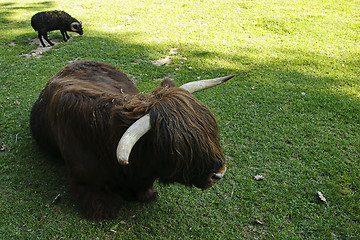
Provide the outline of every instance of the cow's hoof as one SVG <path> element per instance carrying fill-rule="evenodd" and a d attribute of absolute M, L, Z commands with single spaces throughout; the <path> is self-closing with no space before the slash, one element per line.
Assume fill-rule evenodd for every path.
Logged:
<path fill-rule="evenodd" d="M 141 202 L 150 202 L 156 200 L 157 196 L 157 192 L 152 188 L 150 188 L 145 191 L 139 192 L 137 194 L 137 199 Z"/>

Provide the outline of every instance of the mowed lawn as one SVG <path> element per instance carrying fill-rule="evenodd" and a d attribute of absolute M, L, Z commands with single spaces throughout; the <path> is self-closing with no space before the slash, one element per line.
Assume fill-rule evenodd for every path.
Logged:
<path fill-rule="evenodd" d="M 96 1 L 92 0 L 60 1 L 0 0 L 0 239 L 360 239 L 360 17 L 358 0 L 337 1 L 333 0 L 292 1 L 228 0 L 146 0 Z M 191 81 L 235 74 L 235 78 L 220 86 L 194 94 L 212 111 L 218 121 L 221 142 L 227 161 L 228 170 L 224 178 L 213 187 L 205 191 L 176 184 L 168 185 L 156 184 L 158 201 L 147 204 L 132 202 L 125 203 L 115 221 L 91 221 L 86 219 L 73 201 L 68 190 L 64 165 L 61 161 L 41 151 L 30 135 L 29 116 L 32 105 L 47 81 L 65 65 L 74 60 L 92 60 L 110 63 L 126 73 L 136 84 L 141 91 L 150 92 L 165 76 L 174 79 L 178 85 Z M 83 23 L 84 35 L 69 33 L 73 38 L 65 44 L 59 30 L 49 34 L 50 39 L 58 44 L 51 48 L 38 47 L 37 34 L 30 26 L 31 15 L 44 10 L 64 10 Z"/>

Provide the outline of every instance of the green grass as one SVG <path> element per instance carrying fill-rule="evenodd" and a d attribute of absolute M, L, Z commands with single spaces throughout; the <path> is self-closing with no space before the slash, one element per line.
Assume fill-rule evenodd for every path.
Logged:
<path fill-rule="evenodd" d="M 96 1 L 90 0 L 68 1 L 0 1 L 0 144 L 6 144 L 6 150 L 0 153 L 0 235 L 2 239 L 71 239 L 327 239 L 359 239 L 360 234 L 360 55 L 359 2 L 355 0 L 293 1 L 276 0 L 260 1 L 203 0 L 199 1 L 149 0 Z M 212 188 L 203 192 L 176 184 L 167 186 L 157 184 L 158 200 L 151 204 L 127 203 L 121 211 L 117 220 L 96 222 L 84 219 L 69 195 L 63 165 L 42 152 L 31 137 L 29 129 L 29 115 L 31 107 L 46 82 L 63 66 L 75 59 L 103 61 L 115 65 L 131 77 L 142 91 L 149 92 L 166 76 L 173 78 L 179 84 L 189 81 L 231 74 L 237 74 L 236 78 L 219 87 L 195 94 L 216 116 L 220 128 L 221 140 L 227 160 L 228 170 L 225 178 Z M 19 56 L 36 48 L 28 42 L 37 36 L 30 25 L 30 18 L 35 12 L 55 9 L 64 10 L 84 23 L 84 36 L 73 35 L 74 39 L 67 43 L 62 42 L 43 54 L 41 58 Z M 170 48 L 179 48 L 179 53 L 172 56 L 172 65 L 156 67 L 150 62 L 168 55 Z M 58 30 L 50 34 L 51 39 L 62 37 Z M 317 191 L 322 192 L 328 201 L 323 203 L 318 196 Z M 264 175 L 264 180 L 255 182 L 254 175 Z"/>

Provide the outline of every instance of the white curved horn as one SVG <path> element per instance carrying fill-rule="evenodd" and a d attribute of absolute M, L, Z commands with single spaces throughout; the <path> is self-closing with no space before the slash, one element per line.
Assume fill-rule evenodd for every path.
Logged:
<path fill-rule="evenodd" d="M 220 84 L 225 82 L 230 79 L 234 77 L 236 75 L 231 75 L 223 77 L 213 79 L 201 80 L 187 83 L 179 87 L 191 92 L 192 93 L 206 89 Z"/>
<path fill-rule="evenodd" d="M 70 29 L 75 32 L 79 29 L 77 29 L 73 26 L 78 26 L 81 24 L 77 22 L 72 22 L 70 25 Z"/>
<path fill-rule="evenodd" d="M 131 125 L 126 131 L 121 138 L 118 144 L 116 152 L 117 157 L 119 164 L 124 165 L 128 164 L 128 161 L 130 153 L 132 148 L 135 144 L 145 133 L 149 131 L 151 127 L 150 124 L 150 115 L 146 114 Z"/>

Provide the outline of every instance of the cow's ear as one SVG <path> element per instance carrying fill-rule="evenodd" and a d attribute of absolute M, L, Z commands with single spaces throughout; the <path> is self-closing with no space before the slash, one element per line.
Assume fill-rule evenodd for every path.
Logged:
<path fill-rule="evenodd" d="M 170 87 L 168 88 L 172 87 L 176 87 L 176 84 L 173 79 L 169 78 L 170 77 L 165 77 L 162 81 L 161 86 L 164 87 Z"/>

